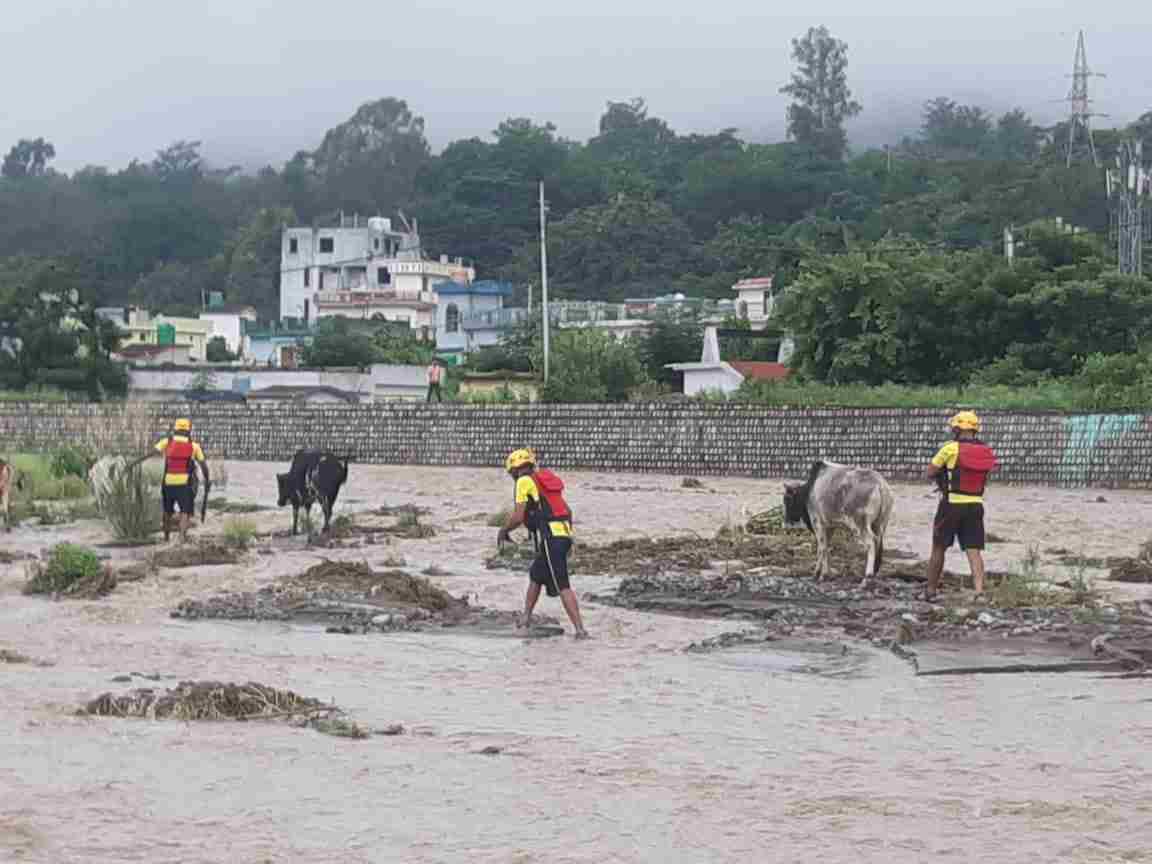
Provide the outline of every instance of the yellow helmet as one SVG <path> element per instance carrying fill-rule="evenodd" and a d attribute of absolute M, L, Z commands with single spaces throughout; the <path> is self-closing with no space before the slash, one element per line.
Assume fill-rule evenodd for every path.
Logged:
<path fill-rule="evenodd" d="M 536 454 L 529 448 L 521 448 L 510 453 L 505 462 L 505 471 L 511 471 L 524 465 L 536 463 Z"/>
<path fill-rule="evenodd" d="M 950 428 L 957 429 L 964 431 L 979 431 L 980 425 L 980 421 L 977 415 L 971 411 L 961 411 L 952 417 L 949 424 Z"/>
<path fill-rule="evenodd" d="M 181 432 L 187 432 L 191 431 L 192 427 L 191 421 L 186 418 L 180 418 L 175 421 L 173 425 L 174 431 Z"/>

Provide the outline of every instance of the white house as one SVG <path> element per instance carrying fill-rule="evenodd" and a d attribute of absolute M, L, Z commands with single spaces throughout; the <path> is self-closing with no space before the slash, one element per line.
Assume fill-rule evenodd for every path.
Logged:
<path fill-rule="evenodd" d="M 458 258 L 451 260 L 445 255 L 435 262 L 423 258 L 418 232 L 394 230 L 390 219 L 376 217 L 365 220 L 341 220 L 340 227 L 315 228 L 295 227 L 284 229 L 282 241 L 280 318 L 298 320 L 310 324 L 320 317 L 337 316 L 403 321 L 414 329 L 427 328 L 427 336 L 435 326 L 436 304 L 435 284 L 448 281 L 466 284 L 474 281 L 475 271 Z"/>
<path fill-rule="evenodd" d="M 765 328 L 774 311 L 775 297 L 773 290 L 773 278 L 769 276 L 739 280 L 732 288 L 737 293 L 736 308 L 737 317 L 749 321 L 752 330 L 760 330 Z"/>
<path fill-rule="evenodd" d="M 244 337 L 247 329 L 257 321 L 257 314 L 254 307 L 239 305 L 209 306 L 208 311 L 200 313 L 199 320 L 211 322 L 213 337 L 223 337 L 229 352 L 238 356 L 244 353 L 245 344 Z"/>
<path fill-rule="evenodd" d="M 700 362 L 668 364 L 668 368 L 683 373 L 683 395 L 692 396 L 710 392 L 729 393 L 738 390 L 745 380 L 755 379 L 764 380 L 780 380 L 786 378 L 789 371 L 787 367 L 778 362 L 748 361 L 722 361 L 720 354 L 717 330 L 716 326 L 707 326 L 705 330 Z"/>

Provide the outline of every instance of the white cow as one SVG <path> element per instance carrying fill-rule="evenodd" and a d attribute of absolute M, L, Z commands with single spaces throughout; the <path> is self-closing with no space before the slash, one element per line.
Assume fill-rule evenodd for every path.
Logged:
<path fill-rule="evenodd" d="M 819 459 L 811 466 L 808 478 L 804 484 L 785 484 L 784 499 L 784 520 L 791 524 L 802 522 L 815 534 L 817 546 L 816 578 L 823 579 L 829 568 L 828 528 L 836 524 L 844 524 L 851 528 L 868 551 L 863 581 L 878 574 L 883 554 L 883 542 L 894 501 L 891 488 L 881 475 L 873 470 L 853 467 Z"/>

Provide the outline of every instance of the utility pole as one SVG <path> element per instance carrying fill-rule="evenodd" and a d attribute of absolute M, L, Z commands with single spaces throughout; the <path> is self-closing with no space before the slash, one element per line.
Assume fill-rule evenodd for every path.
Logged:
<path fill-rule="evenodd" d="M 546 229 L 546 219 L 547 207 L 544 196 L 544 183 L 540 180 L 539 187 L 540 248 L 541 263 L 543 347 L 543 374 L 544 384 L 548 382 L 550 353 L 549 334 L 550 324 L 549 320 L 548 299 Z"/>
<path fill-rule="evenodd" d="M 1099 157 L 1095 146 L 1090 118 L 1108 116 L 1093 113 L 1090 107 L 1092 101 L 1089 96 L 1088 80 L 1092 77 L 1106 77 L 1100 73 L 1093 73 L 1087 64 L 1083 30 L 1079 31 L 1075 56 L 1072 87 L 1066 99 L 1071 104 L 1068 122 L 1068 132 L 1066 165 L 1070 167 L 1073 161 L 1078 130 L 1083 131 L 1094 166 L 1100 167 Z"/>

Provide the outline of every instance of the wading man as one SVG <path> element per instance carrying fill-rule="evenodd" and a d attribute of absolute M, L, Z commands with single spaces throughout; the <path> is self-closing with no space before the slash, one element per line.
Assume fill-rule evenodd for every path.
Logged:
<path fill-rule="evenodd" d="M 954 415 L 949 424 L 954 440 L 943 445 L 934 457 L 926 471 L 926 477 L 937 482 L 941 495 L 933 527 L 933 542 L 928 571 L 926 599 L 934 599 L 939 589 L 946 551 L 956 541 L 967 555 L 976 593 L 983 594 L 985 587 L 985 572 L 982 551 L 985 545 L 985 534 L 983 497 L 988 475 L 998 465 L 993 451 L 978 439 L 980 424 L 978 416 L 969 410 Z"/>
<path fill-rule="evenodd" d="M 186 540 L 189 524 L 195 508 L 196 488 L 196 465 L 203 473 L 206 494 L 211 485 L 207 461 L 200 444 L 191 438 L 192 425 L 189 419 L 182 418 L 175 421 L 172 434 L 160 440 L 155 446 L 155 455 L 162 455 L 165 461 L 165 471 L 161 489 L 164 537 L 166 541 L 170 539 L 173 517 L 179 508 L 179 531 L 182 542 Z"/>
<path fill-rule="evenodd" d="M 536 469 L 536 455 L 529 448 L 513 451 L 506 459 L 505 468 L 515 482 L 515 508 L 498 534 L 498 547 L 509 540 L 511 531 L 523 524 L 532 534 L 536 555 L 530 570 L 530 578 L 525 600 L 523 627 L 530 627 L 532 615 L 542 588 L 551 597 L 559 596 L 565 611 L 574 628 L 576 639 L 587 638 L 576 596 L 570 586 L 567 560 L 572 544 L 572 514 L 562 495 L 564 484 L 552 471 Z"/>

